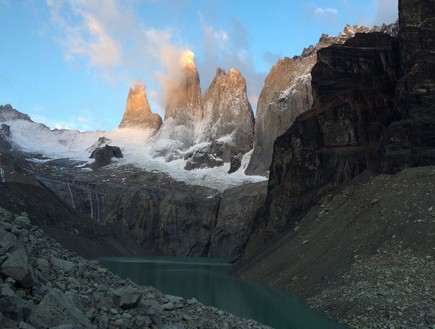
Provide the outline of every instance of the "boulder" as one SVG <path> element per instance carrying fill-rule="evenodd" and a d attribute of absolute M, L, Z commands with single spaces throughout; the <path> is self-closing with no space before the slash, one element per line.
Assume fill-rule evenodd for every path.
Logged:
<path fill-rule="evenodd" d="M 12 296 L 0 296 L 0 314 L 8 318 L 18 322 L 27 320 L 31 313 L 33 308 L 33 304 L 31 301 L 27 301 L 19 296 L 14 295 Z"/>
<path fill-rule="evenodd" d="M 143 293 L 139 290 L 131 286 L 125 286 L 115 290 L 112 292 L 114 304 L 118 306 L 123 309 L 128 309 L 137 307 L 141 300 Z"/>
<path fill-rule="evenodd" d="M 231 158 L 230 163 L 230 168 L 228 172 L 230 174 L 236 172 L 241 166 L 242 161 L 243 157 L 244 156 L 240 153 Z"/>
<path fill-rule="evenodd" d="M 15 280 L 17 284 L 25 288 L 29 288 L 33 286 L 34 281 L 32 268 L 31 268 L 27 254 L 25 251 L 24 246 L 18 242 L 14 245 L 16 249 L 12 251 L 7 253 L 7 259 L 1 264 L 0 268 L 0 272 L 2 276 L 10 277 Z"/>
<path fill-rule="evenodd" d="M 96 148 L 92 153 L 90 157 L 91 158 L 95 158 L 95 160 L 93 164 L 92 163 L 92 167 L 96 169 L 110 164 L 113 157 L 118 158 L 123 158 L 123 156 L 122 152 L 120 148 L 116 146 L 112 146 L 106 145 L 105 146 L 100 148 Z"/>
<path fill-rule="evenodd" d="M 52 288 L 45 296 L 32 312 L 27 322 L 39 329 L 40 328 L 44 328 L 58 326 L 64 324 L 71 324 L 74 326 L 84 328 L 95 328 L 84 314 L 72 303 L 68 297 L 57 288 Z"/>

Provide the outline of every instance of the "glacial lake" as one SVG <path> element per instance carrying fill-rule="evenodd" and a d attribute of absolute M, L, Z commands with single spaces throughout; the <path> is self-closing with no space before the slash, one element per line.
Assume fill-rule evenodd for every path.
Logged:
<path fill-rule="evenodd" d="M 348 328 L 328 319 L 318 312 L 309 308 L 302 299 L 287 293 L 253 282 L 237 278 L 228 274 L 232 265 L 221 260 L 206 258 L 158 257 L 107 257 L 98 259 L 102 265 L 121 277 L 130 279 L 138 284 L 146 286 L 153 286 L 165 294 L 180 296 L 186 299 L 194 297 L 203 304 L 216 307 L 239 317 L 253 319 L 277 329 L 311 329 L 315 328 L 330 329 L 341 329 Z"/>

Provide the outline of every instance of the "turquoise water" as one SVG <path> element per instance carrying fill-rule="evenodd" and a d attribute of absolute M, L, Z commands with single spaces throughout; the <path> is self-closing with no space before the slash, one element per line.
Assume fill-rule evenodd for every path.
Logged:
<path fill-rule="evenodd" d="M 155 287 L 163 293 L 188 298 L 195 298 L 204 304 L 216 307 L 240 317 L 253 319 L 278 329 L 313 329 L 317 328 L 330 329 L 347 328 L 326 318 L 319 313 L 311 309 L 298 297 L 263 285 L 234 277 L 228 274 L 232 265 L 219 259 L 199 258 L 159 257 L 109 257 L 99 259 L 102 265 L 123 278 L 128 278 L 141 285 L 147 285 Z"/>

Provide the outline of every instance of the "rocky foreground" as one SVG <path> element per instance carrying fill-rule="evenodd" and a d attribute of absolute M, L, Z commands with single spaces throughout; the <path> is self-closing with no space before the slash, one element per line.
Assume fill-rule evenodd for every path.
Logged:
<path fill-rule="evenodd" d="M 128 280 L 122 280 L 104 268 L 100 267 L 97 261 L 86 260 L 63 248 L 59 243 L 47 237 L 41 229 L 31 224 L 28 214 L 23 212 L 19 215 L 15 215 L 0 207 L 0 328 L 20 328 L 24 329 L 39 328 L 162 328 L 170 329 L 193 328 L 269 328 L 251 320 L 240 319 L 213 307 L 204 306 L 194 299 L 187 299 L 163 294 L 151 287 L 142 287 Z"/>

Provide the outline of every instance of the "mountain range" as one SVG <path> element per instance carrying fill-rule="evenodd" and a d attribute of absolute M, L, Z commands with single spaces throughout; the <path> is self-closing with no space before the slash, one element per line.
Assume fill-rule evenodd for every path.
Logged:
<path fill-rule="evenodd" d="M 85 132 L 49 129 L 8 105 L 0 106 L 0 206 L 16 213 L 26 211 L 30 219 L 71 249 L 84 256 L 137 253 L 180 256 L 222 257 L 236 263 L 236 275 L 265 282 L 276 287 L 300 293 L 329 316 L 355 327 L 365 327 L 372 318 L 378 325 L 399 326 L 407 322 L 412 327 L 430 325 L 434 315 L 425 309 L 433 302 L 427 276 L 411 281 L 413 267 L 424 274 L 433 268 L 433 189 L 435 185 L 435 42 L 435 5 L 431 0 L 399 0 L 399 23 L 372 28 L 348 25 L 338 37 L 322 35 L 317 45 L 307 47 L 300 56 L 281 59 L 271 68 L 258 101 L 256 117 L 248 100 L 246 81 L 236 67 L 226 71 L 219 69 L 203 95 L 192 52 L 184 53 L 179 64 L 181 74 L 169 85 L 164 121 L 149 108 L 144 84 L 138 81 L 131 88 L 127 98 L 125 113 L 118 129 L 111 131 Z M 399 298 L 400 292 L 394 286 L 394 278 L 406 285 L 416 298 Z M 400 264 L 401 257 L 409 258 L 411 266 Z M 370 296 L 365 299 L 359 288 L 364 286 Z M 99 152 L 98 161 L 89 158 L 93 152 Z M 366 274 L 373 267 L 377 274 Z M 373 300 L 378 308 L 370 308 Z M 395 270 L 403 266 L 403 273 Z"/>

